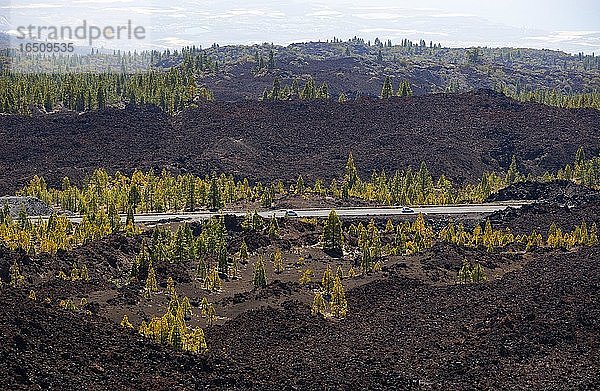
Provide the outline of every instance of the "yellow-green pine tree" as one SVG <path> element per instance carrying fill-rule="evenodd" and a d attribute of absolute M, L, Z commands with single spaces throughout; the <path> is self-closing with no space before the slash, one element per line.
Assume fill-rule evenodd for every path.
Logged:
<path fill-rule="evenodd" d="M 330 294 L 334 286 L 334 280 L 331 269 L 329 265 L 328 264 L 325 270 L 321 281 L 321 285 L 326 295 Z"/>
<path fill-rule="evenodd" d="M 321 293 L 322 292 L 317 291 L 314 296 L 313 303 L 311 310 L 312 315 L 313 314 L 324 314 L 324 313 L 326 309 L 326 303 Z"/>
<path fill-rule="evenodd" d="M 132 329 L 133 327 L 133 326 L 129 320 L 127 315 L 125 314 L 122 319 L 120 323 L 121 326 L 127 328 Z"/>
<path fill-rule="evenodd" d="M 331 295 L 330 307 L 332 315 L 338 318 L 342 318 L 346 316 L 347 312 L 347 303 L 343 286 L 339 278 L 336 278 L 334 284 L 333 289 Z"/>
<path fill-rule="evenodd" d="M 283 266 L 281 249 L 277 248 L 274 253 L 273 256 L 273 265 L 275 273 L 279 274 L 283 272 L 284 267 Z"/>
<path fill-rule="evenodd" d="M 211 302 L 208 306 L 207 313 L 207 321 L 208 325 L 213 325 L 215 322 L 217 318 L 216 317 L 216 311 L 214 306 Z"/>

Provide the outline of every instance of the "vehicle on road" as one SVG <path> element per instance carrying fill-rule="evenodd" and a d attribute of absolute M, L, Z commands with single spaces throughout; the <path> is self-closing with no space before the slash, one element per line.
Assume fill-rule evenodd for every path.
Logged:
<path fill-rule="evenodd" d="M 285 212 L 285 216 L 288 217 L 298 217 L 297 211 L 296 213 L 294 210 L 286 210 Z"/>
<path fill-rule="evenodd" d="M 405 206 L 401 209 L 401 213 L 415 213 L 413 209 L 409 207 Z"/>

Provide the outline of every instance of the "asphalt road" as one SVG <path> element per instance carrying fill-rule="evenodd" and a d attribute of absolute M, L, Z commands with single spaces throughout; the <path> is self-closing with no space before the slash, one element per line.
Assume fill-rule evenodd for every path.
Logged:
<path fill-rule="evenodd" d="M 511 207 L 519 207 L 530 202 L 501 202 L 497 203 L 431 206 L 411 207 L 412 212 L 403 212 L 402 207 L 366 207 L 344 208 L 336 209 L 337 214 L 341 217 L 411 216 L 421 213 L 428 215 L 454 215 L 477 214 L 488 214 Z M 135 215 L 134 219 L 136 223 L 143 223 L 148 224 L 171 221 L 191 221 L 206 220 L 213 216 L 225 214 L 240 216 L 244 216 L 248 211 L 223 210 L 218 212 L 203 211 L 199 212 L 175 213 L 161 213 L 139 214 Z M 314 217 L 320 218 L 325 217 L 329 214 L 330 209 L 305 209 L 301 210 L 294 210 L 297 216 L 287 216 L 291 218 Z M 286 210 L 271 210 L 258 212 L 263 218 L 286 217 Z M 72 216 L 70 220 L 78 224 L 81 220 L 81 216 Z M 122 221 L 125 222 L 126 216 L 122 215 Z"/>

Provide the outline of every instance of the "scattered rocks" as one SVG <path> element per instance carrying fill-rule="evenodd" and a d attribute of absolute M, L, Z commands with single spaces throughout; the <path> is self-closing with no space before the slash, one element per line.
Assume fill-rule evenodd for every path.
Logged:
<path fill-rule="evenodd" d="M 539 202 L 548 202 L 571 206 L 577 206 L 594 202 L 600 202 L 600 191 L 596 190 L 580 185 L 568 180 L 557 180 L 548 183 L 532 182 L 529 181 L 516 183 L 505 188 L 487 198 L 486 202 L 517 200 L 535 200 Z"/>
<path fill-rule="evenodd" d="M 0 208 L 3 208 L 5 204 L 9 206 L 10 215 L 14 218 L 18 217 L 19 212 L 23 206 L 29 216 L 46 216 L 51 215 L 54 211 L 54 209 L 35 197 L 4 196 L 0 198 Z"/>

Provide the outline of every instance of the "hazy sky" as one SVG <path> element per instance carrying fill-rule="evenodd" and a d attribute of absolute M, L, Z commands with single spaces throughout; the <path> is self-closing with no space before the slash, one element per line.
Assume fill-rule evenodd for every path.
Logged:
<path fill-rule="evenodd" d="M 82 0 L 60 1 L 23 0 L 15 1 L 0 0 L 0 30 L 15 32 L 17 26 L 80 26 L 83 20 L 100 27 L 124 25 L 129 21 L 146 29 L 146 38 L 140 41 L 122 40 L 98 40 L 96 46 L 123 49 L 175 48 L 190 44 L 208 46 L 214 42 L 221 44 L 269 42 L 280 44 L 309 40 L 326 40 L 335 36 L 346 39 L 356 35 L 371 40 L 377 37 L 398 42 L 403 38 L 432 40 L 446 46 L 513 46 L 558 49 L 574 53 L 581 51 L 600 53 L 600 0 L 503 0 L 499 1 L 465 0 L 429 0 L 407 1 L 374 0 L 364 2 L 341 0 L 324 1 L 308 0 L 278 1 L 269 0 L 219 1 L 180 0 L 176 1 L 154 0 Z"/>

